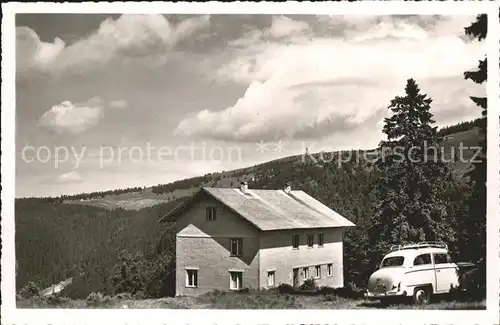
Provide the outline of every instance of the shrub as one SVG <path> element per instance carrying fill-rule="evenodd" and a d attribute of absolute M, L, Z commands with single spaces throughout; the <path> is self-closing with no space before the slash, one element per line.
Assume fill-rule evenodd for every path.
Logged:
<path fill-rule="evenodd" d="M 316 284 L 314 279 L 312 278 L 308 278 L 310 279 L 305 280 L 301 286 L 299 287 L 300 291 L 307 292 L 315 292 L 318 290 L 318 286 Z"/>
<path fill-rule="evenodd" d="M 86 299 L 86 305 L 90 307 L 96 307 L 108 305 L 112 302 L 112 299 L 108 296 L 101 294 L 103 293 L 98 292 L 96 293 L 92 292 Z"/>
<path fill-rule="evenodd" d="M 134 299 L 138 300 L 145 299 L 145 295 L 146 296 L 144 292 L 142 291 L 137 291 L 133 296 Z"/>
<path fill-rule="evenodd" d="M 228 294 L 227 293 L 223 291 L 216 289 L 215 290 L 203 294 L 199 297 L 201 301 L 207 301 L 205 302 L 215 303 L 224 296 Z"/>
<path fill-rule="evenodd" d="M 19 292 L 19 296 L 23 298 L 30 298 L 35 297 L 40 295 L 40 290 L 39 288 L 34 282 L 30 281 L 25 286 L 21 288 Z"/>
<path fill-rule="evenodd" d="M 292 286 L 288 284 L 284 283 L 281 283 L 277 288 L 278 293 L 283 294 L 291 294 L 296 293 L 296 289 Z"/>
<path fill-rule="evenodd" d="M 360 286 L 353 282 L 349 282 L 347 286 L 351 291 L 356 292 L 365 292 L 366 290 L 366 289 Z"/>
<path fill-rule="evenodd" d="M 335 294 L 340 297 L 352 299 L 360 299 L 364 298 L 364 291 L 360 290 L 354 290 L 353 287 L 348 285 L 348 286 L 335 289 Z"/>
<path fill-rule="evenodd" d="M 338 293 L 338 289 L 326 286 L 323 286 L 318 289 L 318 293 L 320 293 L 326 295 L 336 295 Z"/>
<path fill-rule="evenodd" d="M 323 298 L 324 301 L 335 302 L 339 300 L 339 297 L 337 295 L 333 294 L 325 294 L 325 296 Z"/>
<path fill-rule="evenodd" d="M 47 303 L 51 305 L 58 305 L 69 302 L 70 300 L 69 298 L 60 296 L 60 295 L 55 294 L 57 295 L 52 295 L 47 297 L 46 300 Z"/>

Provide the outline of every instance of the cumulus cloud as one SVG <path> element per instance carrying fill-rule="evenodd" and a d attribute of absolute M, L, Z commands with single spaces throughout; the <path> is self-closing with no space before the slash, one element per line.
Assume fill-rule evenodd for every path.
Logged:
<path fill-rule="evenodd" d="M 303 21 L 299 21 L 283 16 L 273 16 L 271 26 L 264 31 L 263 35 L 269 35 L 276 38 L 279 38 L 303 32 L 309 29 L 309 25 Z"/>
<path fill-rule="evenodd" d="M 385 116 L 384 99 L 373 103 L 368 94 L 372 95 L 380 90 L 370 85 L 359 85 L 346 83 L 338 87 L 332 87 L 328 84 L 318 85 L 283 86 L 282 79 L 272 79 L 264 82 L 253 82 L 248 88 L 243 97 L 238 100 L 235 105 L 221 111 L 213 112 L 205 110 L 183 120 L 175 131 L 177 135 L 198 136 L 222 140 L 253 141 L 287 139 L 306 139 L 326 137 L 334 133 L 351 131 L 368 123 L 374 124 Z M 363 92 L 368 95 L 360 99 L 358 92 Z M 390 94 L 386 92 L 381 98 L 390 98 Z M 342 79 L 336 82 L 342 84 Z M 368 106 L 374 110 L 367 109 Z"/>
<path fill-rule="evenodd" d="M 55 74 L 67 71 L 80 72 L 95 68 L 112 60 L 121 59 L 128 63 L 135 60 L 149 65 L 156 66 L 165 63 L 168 52 L 180 41 L 190 36 L 208 25 L 210 20 L 208 16 L 201 16 L 185 20 L 176 25 L 171 24 L 163 15 L 123 15 L 115 20 L 111 18 L 104 20 L 93 34 L 67 46 L 61 39 L 56 38 L 53 43 L 41 42 L 36 32 L 27 27 L 16 27 L 16 48 L 17 68 L 18 74 L 33 68 Z"/>
<path fill-rule="evenodd" d="M 56 38 L 53 43 L 47 42 L 42 42 L 36 33 L 31 29 L 27 27 L 16 27 L 16 68 L 18 72 L 22 72 L 30 68 L 35 67 L 47 68 L 61 52 L 65 48 L 65 44 L 61 39 Z"/>
<path fill-rule="evenodd" d="M 83 179 L 79 173 L 75 171 L 71 171 L 73 172 L 64 173 L 60 175 L 56 178 L 56 182 L 59 183 L 79 183 L 83 181 Z"/>
<path fill-rule="evenodd" d="M 117 109 L 124 109 L 128 107 L 128 102 L 124 100 L 113 100 L 109 102 L 109 107 Z"/>
<path fill-rule="evenodd" d="M 226 50 L 233 54 L 232 59 L 217 70 L 219 80 L 239 83 L 248 87 L 244 94 L 233 106 L 216 110 L 204 110 L 181 121 L 174 133 L 180 135 L 249 141 L 257 139 L 282 138 L 319 137 L 338 132 L 349 132 L 368 123 L 375 124 L 388 113 L 386 108 L 393 97 L 404 94 L 405 81 L 409 78 L 413 78 L 423 85 L 421 89 L 435 99 L 434 110 L 449 110 L 458 105 L 473 106 L 468 97 L 470 84 L 463 83 L 463 71 L 472 68 L 484 54 L 483 44 L 462 39 L 463 27 L 468 24 L 463 17 L 428 17 L 421 19 L 398 17 L 371 18 L 356 24 L 356 17 L 348 21 L 344 16 L 341 21 L 326 22 L 335 26 L 344 26 L 343 35 L 336 37 L 314 37 L 290 36 L 286 42 L 263 40 L 258 33 L 249 33 L 242 39 L 231 43 Z M 437 82 L 439 78 L 448 80 L 445 88 Z"/>
<path fill-rule="evenodd" d="M 102 100 L 97 97 L 82 103 L 76 103 L 74 104 L 69 101 L 63 101 L 61 104 L 55 105 L 41 116 L 39 120 L 39 124 L 58 133 L 63 133 L 78 134 L 83 132 L 98 124 L 103 116 L 103 110 L 104 106 Z"/>

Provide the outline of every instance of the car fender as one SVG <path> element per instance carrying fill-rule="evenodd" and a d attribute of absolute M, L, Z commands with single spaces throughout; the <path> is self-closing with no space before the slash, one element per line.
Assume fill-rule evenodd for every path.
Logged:
<path fill-rule="evenodd" d="M 430 292 L 433 293 L 434 293 L 434 288 L 432 284 L 430 283 L 420 283 L 418 284 L 414 284 L 407 286 L 404 287 L 407 294 L 407 296 L 413 296 L 414 292 L 415 294 L 415 289 L 421 287 L 430 287 L 432 291 Z"/>

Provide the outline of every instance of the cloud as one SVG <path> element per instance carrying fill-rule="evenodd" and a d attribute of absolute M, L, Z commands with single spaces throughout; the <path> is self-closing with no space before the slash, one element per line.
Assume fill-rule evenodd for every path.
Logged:
<path fill-rule="evenodd" d="M 430 17 L 422 20 L 400 17 L 388 20 L 370 18 L 362 24 L 354 24 L 352 20 L 333 21 L 333 26 L 344 26 L 343 34 L 335 37 L 291 35 L 286 42 L 263 40 L 257 32 L 247 34 L 241 39 L 229 44 L 226 51 L 232 54 L 232 59 L 217 70 L 218 82 L 234 82 L 248 87 L 245 92 L 232 106 L 218 110 L 203 110 L 182 120 L 175 131 L 177 135 L 244 141 L 290 138 L 324 137 L 341 132 L 352 132 L 369 124 L 374 125 L 384 117 L 390 100 L 397 95 L 403 95 L 406 79 L 413 78 L 425 86 L 421 90 L 435 99 L 434 111 L 450 110 L 459 105 L 474 106 L 467 97 L 469 84 L 463 82 L 463 72 L 476 64 L 477 59 L 483 56 L 485 50 L 482 44 L 475 42 L 471 43 L 463 39 L 455 17 L 447 18 Z M 440 79 L 448 79 L 448 85 L 429 81 Z M 463 17 L 458 20 L 466 26 Z"/>
<path fill-rule="evenodd" d="M 269 35 L 276 38 L 280 38 L 291 35 L 300 33 L 305 31 L 309 29 L 309 25 L 303 21 L 299 21 L 283 16 L 278 16 L 280 17 L 273 16 L 271 26 L 262 33 L 265 35 Z"/>
<path fill-rule="evenodd" d="M 137 62 L 146 64 L 154 67 L 166 63 L 168 53 L 179 42 L 210 24 L 209 16 L 200 16 L 185 20 L 174 26 L 163 15 L 123 15 L 116 19 L 108 18 L 101 23 L 97 31 L 87 37 L 67 46 L 61 39 L 56 38 L 53 43 L 41 42 L 36 32 L 27 27 L 16 27 L 16 44 L 17 72 L 21 74 L 27 70 L 35 69 L 56 75 L 69 71 L 78 73 L 93 69 L 114 60 L 120 60 L 126 64 Z"/>
<path fill-rule="evenodd" d="M 319 26 L 331 31 L 336 29 L 341 31 L 341 35 L 346 39 L 373 40 L 384 38 L 413 39 L 422 39 L 427 37 L 444 36 L 453 36 L 462 37 L 464 34 L 464 27 L 468 25 L 475 20 L 475 15 L 451 16 L 429 15 L 387 15 L 379 16 L 357 15 L 318 15 Z"/>
<path fill-rule="evenodd" d="M 61 104 L 55 105 L 41 116 L 38 124 L 59 133 L 63 133 L 78 134 L 83 132 L 98 124 L 103 116 L 103 110 L 104 106 L 102 100 L 97 97 L 89 100 L 87 102 L 74 104 L 69 101 L 63 101 Z"/>
<path fill-rule="evenodd" d="M 385 116 L 384 104 L 391 98 L 389 93 L 380 93 L 381 100 L 373 103 L 368 94 L 373 98 L 375 92 L 379 93 L 379 89 L 371 86 L 351 84 L 333 87 L 328 85 L 322 86 L 312 86 L 284 87 L 279 79 L 272 79 L 264 82 L 253 82 L 248 88 L 244 96 L 237 101 L 235 105 L 218 112 L 204 110 L 193 116 L 186 118 L 180 123 L 175 131 L 177 135 L 192 136 L 198 136 L 220 140 L 253 141 L 287 139 L 306 139 L 327 137 L 332 134 L 351 131 L 368 123 L 374 124 Z M 367 100 L 359 97 L 359 91 L 367 94 Z M 343 84 L 340 79 L 338 83 Z"/>
<path fill-rule="evenodd" d="M 71 171 L 73 172 L 64 173 L 60 175 L 56 178 L 56 182 L 59 183 L 79 183 L 83 181 L 83 179 L 79 173 L 75 171 Z"/>
<path fill-rule="evenodd" d="M 36 67 L 47 68 L 61 52 L 65 47 L 65 43 L 60 38 L 56 38 L 53 43 L 46 42 L 42 42 L 36 33 L 31 29 L 27 27 L 16 27 L 16 70 L 19 72 L 23 72 L 31 68 Z"/>
<path fill-rule="evenodd" d="M 109 107 L 117 109 L 124 109 L 128 107 L 128 102 L 124 100 L 113 100 L 109 102 Z"/>

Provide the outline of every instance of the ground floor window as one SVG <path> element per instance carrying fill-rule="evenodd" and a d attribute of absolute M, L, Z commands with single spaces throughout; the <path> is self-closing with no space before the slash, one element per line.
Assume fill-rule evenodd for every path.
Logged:
<path fill-rule="evenodd" d="M 275 271 L 269 271 L 268 274 L 268 287 L 272 287 L 275 286 Z"/>
<path fill-rule="evenodd" d="M 331 264 L 327 264 L 327 276 L 332 276 L 333 274 L 333 265 Z"/>
<path fill-rule="evenodd" d="M 242 280 L 243 272 L 233 271 L 231 271 L 230 274 L 230 289 L 233 290 L 241 290 L 242 288 Z"/>
<path fill-rule="evenodd" d="M 309 278 L 309 269 L 310 268 L 306 267 L 304 268 L 303 269 L 303 279 L 306 280 Z"/>
<path fill-rule="evenodd" d="M 198 287 L 198 270 L 196 269 L 186 269 L 186 287 Z"/>
<path fill-rule="evenodd" d="M 315 278 L 321 278 L 321 267 L 322 266 L 319 265 L 315 266 Z"/>

